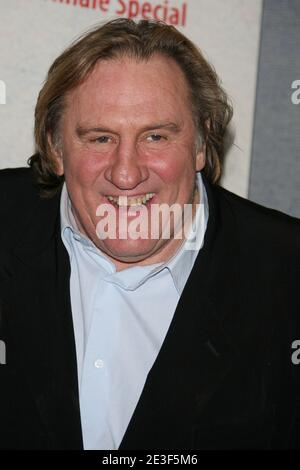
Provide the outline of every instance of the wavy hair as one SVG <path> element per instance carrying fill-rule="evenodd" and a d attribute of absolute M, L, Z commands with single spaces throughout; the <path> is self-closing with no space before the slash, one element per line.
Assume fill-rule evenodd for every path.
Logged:
<path fill-rule="evenodd" d="M 55 147 L 60 145 L 60 124 L 64 109 L 66 94 L 84 81 L 93 70 L 98 61 L 116 58 L 127 55 L 143 61 L 158 53 L 173 59 L 179 66 L 185 75 L 189 88 L 191 108 L 198 135 L 206 145 L 206 163 L 203 172 L 212 185 L 220 180 L 224 155 L 224 135 L 232 116 L 232 108 L 228 98 L 213 67 L 207 61 L 199 49 L 186 37 L 175 28 L 161 21 L 147 20 L 134 21 L 130 19 L 121 18 L 99 25 L 81 36 L 66 49 L 52 64 L 39 94 L 35 110 L 35 153 L 28 159 L 28 163 L 33 169 L 43 197 L 52 197 L 61 187 L 65 177 L 56 174 L 56 163 L 48 136 Z"/>

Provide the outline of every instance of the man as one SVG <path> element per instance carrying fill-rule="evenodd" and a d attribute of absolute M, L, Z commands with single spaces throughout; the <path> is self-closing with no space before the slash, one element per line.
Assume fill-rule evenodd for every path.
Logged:
<path fill-rule="evenodd" d="M 38 99 L 35 117 L 36 152 L 30 160 L 30 168 L 1 171 L 1 302 L 0 335 L 6 346 L 6 364 L 0 367 L 0 446 L 5 449 L 190 449 L 300 448 L 299 368 L 292 358 L 300 333 L 298 282 L 300 221 L 240 198 L 218 186 L 223 160 L 224 134 L 233 112 L 215 74 L 198 49 L 174 28 L 158 22 L 117 19 L 93 30 L 72 45 L 52 65 Z M 186 220 L 185 214 L 151 217 L 156 207 L 191 208 L 183 237 L 177 237 L 179 227 Z M 136 222 L 139 216 L 140 237 Z"/>

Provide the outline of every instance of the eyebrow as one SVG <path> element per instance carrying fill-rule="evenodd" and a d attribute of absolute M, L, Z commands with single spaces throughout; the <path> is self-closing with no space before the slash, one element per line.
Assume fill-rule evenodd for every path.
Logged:
<path fill-rule="evenodd" d="M 142 132 L 149 131 L 147 130 L 162 129 L 167 129 L 172 131 L 176 133 L 180 131 L 180 127 L 176 123 L 172 122 L 167 122 L 163 123 L 155 123 L 148 125 L 143 128 L 142 127 Z M 80 137 L 82 137 L 90 133 L 103 132 L 115 133 L 116 132 L 104 126 L 100 126 L 88 128 L 78 125 L 76 128 L 76 134 Z"/>

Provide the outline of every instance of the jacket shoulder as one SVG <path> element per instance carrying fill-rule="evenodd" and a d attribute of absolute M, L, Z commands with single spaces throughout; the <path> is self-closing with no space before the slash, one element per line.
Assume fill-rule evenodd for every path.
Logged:
<path fill-rule="evenodd" d="M 18 168 L 9 168 L 0 170 L 0 195 L 1 199 L 0 210 L 3 213 L 12 206 L 16 205 L 24 207 L 31 201 L 37 200 L 39 198 L 38 193 L 38 189 L 35 183 L 33 172 L 31 168 L 23 167 Z"/>
<path fill-rule="evenodd" d="M 24 191 L 26 187 L 28 191 L 29 190 L 35 190 L 33 172 L 31 168 L 27 167 L 20 167 L 18 168 L 8 168 L 0 170 L 0 187 L 1 195 L 5 195 L 5 193 L 10 193 L 11 197 L 14 194 L 18 195 L 19 192 Z"/>
<path fill-rule="evenodd" d="M 19 229 L 31 213 L 39 200 L 39 192 L 35 182 L 33 172 L 31 168 L 22 167 L 20 168 L 4 169 L 0 170 L 0 216 L 2 229 L 0 238 L 1 242 L 5 240 L 9 241 L 15 231 L 19 231 Z"/>
<path fill-rule="evenodd" d="M 219 186 L 216 189 L 221 206 L 226 205 L 228 210 L 232 213 L 233 217 L 236 222 L 240 237 L 245 240 L 250 240 L 254 245 L 259 245 L 270 249 L 281 248 L 286 252 L 295 250 L 296 246 L 299 251 L 300 237 L 300 219 L 296 218 L 277 210 L 266 207 L 237 195 Z"/>

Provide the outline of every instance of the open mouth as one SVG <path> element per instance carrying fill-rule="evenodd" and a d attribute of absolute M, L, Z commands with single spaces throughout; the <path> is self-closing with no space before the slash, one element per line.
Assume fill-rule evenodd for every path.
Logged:
<path fill-rule="evenodd" d="M 145 205 L 146 206 L 151 200 L 154 196 L 154 193 L 147 193 L 145 194 L 133 197 L 123 196 L 106 196 L 110 203 L 111 203 L 116 207 L 132 207 Z"/>

